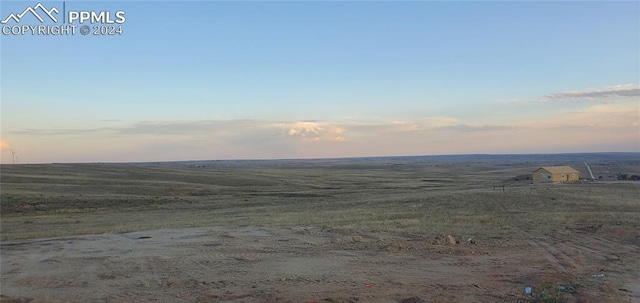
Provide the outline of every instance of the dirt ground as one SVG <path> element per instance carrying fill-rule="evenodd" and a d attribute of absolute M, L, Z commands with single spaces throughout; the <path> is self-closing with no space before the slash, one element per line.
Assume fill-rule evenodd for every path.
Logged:
<path fill-rule="evenodd" d="M 640 278 L 637 268 L 639 231 L 625 231 L 610 227 L 596 226 L 580 230 L 568 230 L 533 239 L 502 239 L 492 246 L 470 239 L 450 239 L 448 235 L 421 233 L 404 234 L 383 232 L 310 228 L 268 228 L 245 226 L 154 230 L 121 234 L 107 234 L 5 242 L 2 246 L 2 302 L 443 302 L 640 302 Z M 532 295 L 525 295 L 524 289 L 532 286 Z M 634 243 L 624 244 L 623 239 L 636 239 Z"/>
<path fill-rule="evenodd" d="M 532 185 L 526 175 L 541 165 L 572 165 L 584 174 L 586 160 L 597 175 L 640 174 L 640 155 L 589 155 L 537 155 L 430 157 L 324 160 L 218 161 L 182 163 L 4 165 L 0 167 L 0 303 L 9 302 L 509 302 L 640 302 L 640 181 L 581 182 L 573 184 Z"/>

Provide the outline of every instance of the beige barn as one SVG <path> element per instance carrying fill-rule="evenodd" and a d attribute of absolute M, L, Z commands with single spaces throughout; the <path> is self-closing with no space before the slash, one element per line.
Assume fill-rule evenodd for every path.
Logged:
<path fill-rule="evenodd" d="M 536 170 L 532 173 L 532 177 L 533 183 L 558 182 L 570 182 L 579 180 L 579 172 L 571 167 L 569 166 L 549 166 L 545 167 L 542 167 Z"/>

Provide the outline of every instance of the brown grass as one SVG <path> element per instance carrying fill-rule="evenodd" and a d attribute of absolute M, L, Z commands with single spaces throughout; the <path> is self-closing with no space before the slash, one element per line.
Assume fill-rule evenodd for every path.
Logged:
<path fill-rule="evenodd" d="M 116 233 L 163 228 L 223 225 L 320 226 L 408 232 L 423 231 L 494 241 L 507 237 L 543 234 L 551 231 L 606 223 L 628 228 L 640 228 L 640 183 L 615 183 L 611 182 L 534 186 L 527 181 L 512 182 L 511 178 L 534 170 L 538 165 L 527 163 L 446 162 L 396 161 L 380 159 L 368 161 L 320 161 L 212 162 L 202 169 L 185 164 L 102 164 L 5 165 L 1 167 L 1 240 L 51 237 L 98 233 Z M 623 168 L 640 166 L 626 161 Z M 607 163 L 607 168 L 614 171 L 616 163 Z"/>

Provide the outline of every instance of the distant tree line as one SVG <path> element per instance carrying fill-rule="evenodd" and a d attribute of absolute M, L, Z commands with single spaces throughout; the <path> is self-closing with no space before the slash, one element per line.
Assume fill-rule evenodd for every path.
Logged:
<path fill-rule="evenodd" d="M 637 174 L 632 175 L 619 173 L 617 175 L 617 179 L 620 180 L 629 180 L 636 181 L 640 180 L 640 175 L 635 175 Z"/>

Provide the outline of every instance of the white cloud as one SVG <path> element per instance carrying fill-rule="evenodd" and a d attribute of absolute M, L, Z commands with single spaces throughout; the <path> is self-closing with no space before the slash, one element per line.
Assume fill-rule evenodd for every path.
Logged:
<path fill-rule="evenodd" d="M 6 132 L 12 136 L 12 144 L 17 144 L 25 158 L 35 162 L 116 161 L 146 161 L 206 159 L 330 157 L 467 153 L 551 152 L 592 151 L 608 146 L 608 151 L 628 151 L 638 144 L 638 132 L 639 110 L 637 101 L 613 103 L 578 103 L 568 109 L 558 110 L 559 106 L 546 109 L 547 116 L 533 116 L 525 109 L 533 104 L 513 106 L 514 111 L 525 108 L 511 123 L 490 119 L 483 123 L 474 123 L 449 116 L 422 117 L 417 119 L 328 121 L 324 120 L 288 121 L 273 121 L 253 119 L 181 121 L 149 121 L 117 126 L 105 123 L 103 128 L 27 129 Z M 545 103 L 536 107 L 551 107 Z"/>
<path fill-rule="evenodd" d="M 344 135 L 345 129 L 333 123 L 321 122 L 299 121 L 297 122 L 287 122 L 279 123 L 279 127 L 285 130 L 288 137 L 317 142 L 320 141 L 346 141 Z"/>

